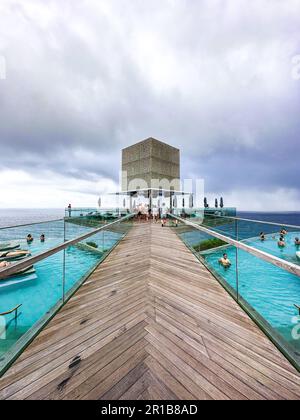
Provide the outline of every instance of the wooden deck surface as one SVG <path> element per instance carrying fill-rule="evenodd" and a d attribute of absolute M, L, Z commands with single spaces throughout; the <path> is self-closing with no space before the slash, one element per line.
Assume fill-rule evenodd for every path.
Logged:
<path fill-rule="evenodd" d="M 154 224 L 141 224 L 135 226 L 126 237 L 69 302 L 41 333 L 0 381 L 0 399 L 152 399 L 171 400 L 182 399 L 219 400 L 268 399 L 300 399 L 300 376 L 297 372 L 172 231 Z"/>

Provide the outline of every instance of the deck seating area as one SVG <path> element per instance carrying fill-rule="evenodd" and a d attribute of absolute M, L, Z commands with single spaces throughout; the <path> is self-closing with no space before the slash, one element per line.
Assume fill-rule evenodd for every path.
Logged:
<path fill-rule="evenodd" d="M 165 400 L 189 399 L 194 400 L 253 400 L 300 399 L 300 375 L 190 251 L 169 227 L 162 228 L 159 223 L 135 223 L 128 234 L 59 313 L 55 317 L 0 380 L 0 399 L 40 399 Z"/>

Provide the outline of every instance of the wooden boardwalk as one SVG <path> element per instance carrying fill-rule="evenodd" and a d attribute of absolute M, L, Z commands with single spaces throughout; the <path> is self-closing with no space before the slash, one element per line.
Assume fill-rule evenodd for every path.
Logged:
<path fill-rule="evenodd" d="M 0 381 L 0 399 L 159 399 L 163 400 L 190 399 L 208 400 L 213 399 L 300 399 L 300 375 L 279 352 L 205 268 L 184 245 L 171 229 L 152 224 L 135 225 L 127 236 L 30 346 Z"/>

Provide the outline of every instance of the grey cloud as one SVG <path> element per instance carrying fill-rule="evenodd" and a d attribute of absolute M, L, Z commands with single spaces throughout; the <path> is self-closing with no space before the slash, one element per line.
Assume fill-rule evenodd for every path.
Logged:
<path fill-rule="evenodd" d="M 278 1 L 254 0 L 245 7 L 240 2 L 212 0 L 151 2 L 114 0 L 101 2 L 92 0 L 80 2 L 66 0 L 63 6 L 56 0 L 41 2 L 30 0 L 26 2 L 3 0 L 0 30 L 0 53 L 7 58 L 7 80 L 0 82 L 0 169 L 21 168 L 29 172 L 49 170 L 71 178 L 92 179 L 107 177 L 117 180 L 121 148 L 151 135 L 182 148 L 184 176 L 205 177 L 208 188 L 215 189 L 221 184 L 224 191 L 245 186 L 260 188 L 278 187 L 299 189 L 295 174 L 299 150 L 299 114 L 300 84 L 291 79 L 291 55 L 300 52 L 300 5 L 296 0 Z"/>

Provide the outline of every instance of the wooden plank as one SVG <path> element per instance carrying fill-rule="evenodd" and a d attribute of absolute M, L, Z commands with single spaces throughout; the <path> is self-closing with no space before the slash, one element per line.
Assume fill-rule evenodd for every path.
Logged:
<path fill-rule="evenodd" d="M 154 326 L 160 333 L 170 340 L 168 344 L 175 343 L 188 357 L 188 355 L 199 362 L 198 368 L 203 365 L 205 367 L 200 370 L 204 373 L 208 368 L 213 374 L 216 374 L 248 399 L 255 400 L 263 400 L 264 398 L 258 393 L 241 381 L 234 375 L 225 370 L 222 366 L 215 363 L 210 359 L 208 354 L 204 354 L 198 350 L 198 342 L 191 342 L 190 339 L 186 339 L 183 333 L 169 324 L 163 323 L 161 327 L 159 323 Z M 229 391 L 229 396 L 233 395 L 233 393 Z M 149 332 L 149 327 L 146 328 Z"/>
<path fill-rule="evenodd" d="M 144 393 L 147 389 L 148 391 L 149 383 L 149 371 L 145 364 L 142 365 L 146 367 L 146 369 L 147 369 L 142 376 L 135 379 L 135 381 L 127 391 L 121 396 L 117 399 L 124 400 L 134 400 L 139 393 Z M 106 396 L 103 396 L 102 400 L 106 400 Z"/>
<path fill-rule="evenodd" d="M 148 374 L 150 378 L 149 379 L 150 386 L 148 387 L 149 397 L 149 398 L 153 400 L 172 401 L 176 401 L 179 399 L 167 386 L 167 385 L 157 378 L 152 371 L 149 370 Z"/>
<path fill-rule="evenodd" d="M 147 351 L 152 357 L 147 357 L 146 363 L 150 370 L 152 374 L 156 377 L 170 389 L 173 394 L 177 396 L 178 399 L 191 400 L 200 399 L 204 399 L 205 394 L 197 389 L 196 391 L 193 385 L 188 385 L 189 382 L 188 378 L 186 378 L 184 374 L 180 376 L 181 382 L 176 379 L 170 372 L 174 372 L 175 368 L 173 365 L 170 369 L 166 369 L 171 365 L 166 359 L 164 360 L 160 355 L 152 346 L 148 346 Z M 160 360 L 163 364 L 159 364 Z M 189 388 L 187 390 L 186 384 Z M 194 393 L 189 392 L 193 390 Z M 183 382 L 185 385 L 181 383 Z"/>
<path fill-rule="evenodd" d="M 218 388 L 218 384 L 209 382 L 203 375 L 196 370 L 188 363 L 179 357 L 178 357 L 176 353 L 171 352 L 169 348 L 165 347 L 165 345 L 160 345 L 160 341 L 152 334 L 146 336 L 148 342 L 176 367 L 178 368 L 176 378 L 183 378 L 183 375 L 187 376 L 192 381 L 193 381 L 198 388 L 199 391 L 202 391 L 202 395 L 201 399 L 203 399 L 204 395 L 208 395 L 212 398 L 220 400 L 228 400 L 227 395 Z M 191 360 L 189 358 L 189 363 Z"/>
<path fill-rule="evenodd" d="M 138 365 L 125 376 L 117 383 L 106 393 L 102 397 L 103 400 L 113 400 L 126 399 L 127 393 L 129 394 L 132 393 L 132 388 L 140 379 L 144 377 L 148 380 L 148 377 L 144 375 L 148 374 L 149 370 L 146 364 L 143 362 Z M 148 386 L 148 381 L 143 389 L 136 389 L 134 393 L 135 397 L 140 394 L 147 390 Z"/>

